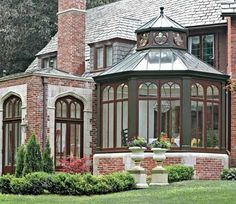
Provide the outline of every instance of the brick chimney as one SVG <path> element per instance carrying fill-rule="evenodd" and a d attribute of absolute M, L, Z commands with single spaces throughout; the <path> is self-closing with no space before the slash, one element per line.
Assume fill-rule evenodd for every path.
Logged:
<path fill-rule="evenodd" d="M 78 75 L 82 75 L 85 70 L 85 26 L 86 0 L 58 0 L 59 5 L 58 20 L 58 69 L 64 71 L 74 74 Z"/>

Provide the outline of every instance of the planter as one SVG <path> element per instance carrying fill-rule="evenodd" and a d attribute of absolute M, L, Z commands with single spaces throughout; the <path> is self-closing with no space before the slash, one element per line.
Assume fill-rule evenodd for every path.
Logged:
<path fill-rule="evenodd" d="M 160 148 L 152 148 L 153 154 L 153 159 L 157 162 L 157 166 L 156 167 L 152 169 L 152 177 L 150 185 L 168 185 L 168 174 L 166 170 L 162 167 L 162 162 L 166 159 L 166 155 L 165 154 L 168 149 Z"/>
<path fill-rule="evenodd" d="M 135 166 L 131 169 L 128 172 L 134 177 L 136 184 L 136 188 L 147 188 L 148 186 L 146 179 L 147 175 L 146 174 L 146 170 L 140 166 L 141 161 L 144 160 L 144 151 L 147 149 L 144 147 L 131 147 L 128 149 L 132 152 L 131 154 L 131 158 L 134 162 Z"/>

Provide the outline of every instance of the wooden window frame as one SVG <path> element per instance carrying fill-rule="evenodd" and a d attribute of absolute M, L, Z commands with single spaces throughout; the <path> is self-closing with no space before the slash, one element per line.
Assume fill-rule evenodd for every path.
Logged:
<path fill-rule="evenodd" d="M 111 67 L 113 64 L 113 46 L 112 44 L 106 45 L 108 44 L 106 44 L 99 46 L 95 46 L 94 49 L 94 68 L 95 72 L 97 70 L 103 70 L 103 69 Z M 98 54 L 97 50 L 102 48 L 103 50 L 103 65 L 102 67 L 98 67 Z M 107 52 L 107 48 L 108 48 L 111 47 L 112 49 L 112 64 L 111 66 L 107 66 L 107 56 L 108 56 Z"/>

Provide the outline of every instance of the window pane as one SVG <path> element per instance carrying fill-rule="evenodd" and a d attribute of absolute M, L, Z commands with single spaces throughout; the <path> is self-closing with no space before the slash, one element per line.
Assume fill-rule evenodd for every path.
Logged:
<path fill-rule="evenodd" d="M 66 123 L 56 123 L 56 163 L 58 164 L 60 163 L 60 159 L 62 159 L 65 155 L 66 157 L 66 131 L 67 133 L 66 128 Z"/>
<path fill-rule="evenodd" d="M 112 148 L 114 147 L 114 105 L 113 103 L 109 103 L 109 130 L 108 135 L 109 133 L 108 137 L 109 143 L 108 141 L 109 146 L 107 147 Z"/>
<path fill-rule="evenodd" d="M 139 87 L 139 97 L 144 97 L 148 96 L 148 86 L 145 84 L 141 84 Z"/>
<path fill-rule="evenodd" d="M 214 103 L 207 103 L 207 147 L 215 148 L 219 148 L 219 105 Z"/>
<path fill-rule="evenodd" d="M 195 56 L 199 58 L 200 58 L 200 37 L 198 36 L 192 36 L 194 37 L 189 37 L 189 44 L 188 42 L 189 48 L 189 52 Z"/>
<path fill-rule="evenodd" d="M 154 139 L 156 137 L 157 127 L 157 120 L 156 122 L 157 116 L 157 101 L 155 100 L 149 100 L 149 114 L 148 131 L 148 142 L 151 143 Z"/>
<path fill-rule="evenodd" d="M 62 101 L 61 104 L 62 102 L 62 117 L 66 118 L 67 116 L 67 104 L 66 103 Z"/>
<path fill-rule="evenodd" d="M 203 36 L 203 60 L 207 63 L 211 65 L 213 65 L 214 59 L 214 35 L 207 35 Z"/>
<path fill-rule="evenodd" d="M 57 67 L 57 61 L 56 57 L 54 57 L 50 59 L 49 63 L 49 67 L 52 68 L 56 69 Z"/>
<path fill-rule="evenodd" d="M 117 139 L 116 143 L 117 147 L 121 147 L 122 145 L 122 129 L 123 131 L 122 122 L 122 102 L 117 102 Z"/>
<path fill-rule="evenodd" d="M 215 86 L 209 86 L 207 89 L 207 95 L 208 99 L 215 100 L 219 100 L 219 89 Z"/>
<path fill-rule="evenodd" d="M 179 99 L 180 95 L 180 86 L 177 84 L 173 84 L 171 87 L 171 97 L 178 97 Z"/>
<path fill-rule="evenodd" d="M 112 46 L 108 46 L 110 47 L 106 47 L 106 63 L 107 67 L 113 66 L 112 65 Z"/>
<path fill-rule="evenodd" d="M 76 124 L 76 150 L 75 150 L 76 152 L 76 156 L 80 158 L 81 157 L 80 153 L 81 147 L 82 149 L 81 144 L 81 140 L 80 142 L 81 134 L 81 125 L 80 124 Z"/>
<path fill-rule="evenodd" d="M 192 85 L 191 91 L 191 95 L 192 97 L 203 98 L 204 97 L 204 93 L 203 88 L 200 84 L 196 83 L 197 84 Z"/>
<path fill-rule="evenodd" d="M 171 96 L 170 92 L 171 94 L 170 90 L 171 88 L 169 84 L 167 83 L 163 85 L 162 84 L 161 91 L 161 97 L 170 97 Z"/>
<path fill-rule="evenodd" d="M 157 88 L 156 84 L 153 84 L 153 83 L 149 85 L 148 89 L 149 93 L 149 97 L 155 97 L 156 99 L 157 93 Z"/>
<path fill-rule="evenodd" d="M 148 108 L 147 110 L 148 104 L 147 106 L 148 102 L 149 101 L 141 100 L 139 102 L 139 136 L 144 137 L 146 140 L 147 138 L 147 134 L 148 122 L 147 118 Z"/>
<path fill-rule="evenodd" d="M 50 65 L 49 58 L 46 58 L 42 60 L 42 68 L 49 68 L 50 67 L 49 63 Z"/>
<path fill-rule="evenodd" d="M 76 118 L 76 105 L 77 104 L 73 103 L 71 105 L 71 116 L 69 117 L 73 118 Z"/>
<path fill-rule="evenodd" d="M 108 119 L 109 121 L 108 116 L 108 104 L 103 104 L 103 121 L 102 136 L 103 148 L 107 148 L 108 146 Z"/>
<path fill-rule="evenodd" d="M 81 114 L 81 105 L 78 103 L 76 103 L 76 118 L 79 119 L 82 117 Z"/>
<path fill-rule="evenodd" d="M 192 134 L 191 147 L 204 147 L 204 131 L 203 127 L 204 121 L 204 108 L 203 102 L 193 101 L 191 103 L 191 128 Z"/>
<path fill-rule="evenodd" d="M 97 68 L 103 68 L 104 66 L 103 60 L 104 58 L 103 48 L 97 48 Z"/>
<path fill-rule="evenodd" d="M 76 124 L 70 124 L 70 156 L 76 156 L 76 151 L 75 153 L 76 149 Z"/>

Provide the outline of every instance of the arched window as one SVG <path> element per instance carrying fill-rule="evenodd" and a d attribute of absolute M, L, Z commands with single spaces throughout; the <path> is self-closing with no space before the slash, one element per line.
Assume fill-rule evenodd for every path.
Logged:
<path fill-rule="evenodd" d="M 209 148 L 220 149 L 220 116 L 221 118 L 220 109 L 220 93 L 218 88 L 214 85 L 207 86 L 207 85 L 203 86 L 198 83 L 192 85 L 191 94 L 191 126 L 192 134 L 191 147 L 196 148 Z"/>
<path fill-rule="evenodd" d="M 157 115 L 158 107 L 157 103 L 158 89 L 157 85 L 155 83 L 145 82 L 147 83 L 142 83 L 139 87 L 139 91 L 138 95 L 139 99 L 139 135 L 145 138 L 147 141 L 152 142 L 152 140 L 156 137 L 157 129 L 157 119 L 156 121 Z"/>
<path fill-rule="evenodd" d="M 171 141 L 172 147 L 180 147 L 180 123 L 181 119 L 180 108 L 180 87 L 177 83 L 169 82 L 164 84 L 161 87 L 161 116 L 161 136 L 165 137 Z"/>
<path fill-rule="evenodd" d="M 114 146 L 114 88 L 109 86 L 103 90 L 102 103 L 102 125 L 102 144 L 103 148 L 113 148 Z"/>
<path fill-rule="evenodd" d="M 22 112 L 21 114 L 22 103 L 20 98 L 16 96 L 10 96 L 10 97 L 6 99 L 3 105 L 4 112 L 3 113 L 3 145 L 3 172 L 6 173 L 14 173 L 15 169 L 15 161 L 17 152 L 17 148 L 22 145 L 21 126 L 21 118 Z"/>
<path fill-rule="evenodd" d="M 59 165 L 60 163 L 59 161 L 66 156 L 83 157 L 83 121 L 84 123 L 83 116 L 83 111 L 84 107 L 81 101 L 71 96 L 66 96 L 57 100 L 55 105 L 56 107 L 56 111 L 55 121 L 56 127 L 55 136 L 55 140 L 56 164 Z"/>
<path fill-rule="evenodd" d="M 191 142 L 191 147 L 204 147 L 204 103 L 204 90 L 202 85 L 198 83 L 194 84 L 193 84 L 191 88 L 191 133 L 192 137 Z"/>

